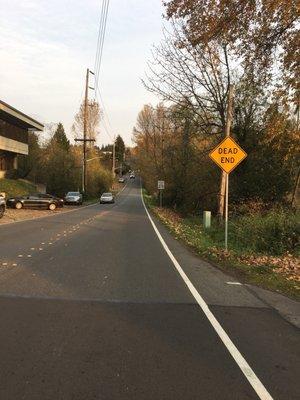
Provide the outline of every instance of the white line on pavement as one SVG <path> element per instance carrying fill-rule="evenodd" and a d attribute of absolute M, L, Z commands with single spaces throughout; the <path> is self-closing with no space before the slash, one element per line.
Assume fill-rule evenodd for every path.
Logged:
<path fill-rule="evenodd" d="M 231 355 L 243 373 L 258 396 L 262 400 L 274 400 L 271 396 L 243 356 L 239 351 L 223 328 L 209 308 L 204 300 L 183 270 L 182 268 L 170 250 L 160 233 L 149 213 L 144 202 L 142 191 L 142 186 L 140 192 L 143 205 L 147 215 L 157 236 L 170 259 L 193 296 L 216 332 Z"/>

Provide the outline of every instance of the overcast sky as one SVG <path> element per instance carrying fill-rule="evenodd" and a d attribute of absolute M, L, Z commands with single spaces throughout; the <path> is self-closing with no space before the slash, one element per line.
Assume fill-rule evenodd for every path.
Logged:
<path fill-rule="evenodd" d="M 75 115 L 82 100 L 86 67 L 94 68 L 98 27 L 102 0 L 0 0 L 0 99 L 44 123 L 56 123 L 60 121 L 64 124 L 68 135 Z M 144 104 L 151 102 L 155 104 L 159 100 L 146 91 L 140 81 L 147 67 L 146 63 L 150 56 L 151 45 L 159 42 L 162 36 L 163 10 L 161 0 L 110 0 L 110 4 L 101 70 L 100 87 L 106 109 L 111 123 L 110 132 L 121 135 L 127 144 L 131 145 L 131 133 L 136 120 L 137 114 Z M 110 139 L 102 126 L 100 143 L 109 143 Z"/>

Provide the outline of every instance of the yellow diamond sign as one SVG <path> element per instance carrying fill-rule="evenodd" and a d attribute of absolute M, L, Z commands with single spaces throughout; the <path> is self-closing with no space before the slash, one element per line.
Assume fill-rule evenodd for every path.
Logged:
<path fill-rule="evenodd" d="M 209 155 L 212 160 L 225 172 L 229 174 L 247 155 L 241 147 L 230 137 L 226 137 Z"/>

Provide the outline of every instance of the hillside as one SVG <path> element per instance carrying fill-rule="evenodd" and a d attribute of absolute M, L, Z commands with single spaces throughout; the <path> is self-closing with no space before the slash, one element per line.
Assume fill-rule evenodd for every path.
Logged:
<path fill-rule="evenodd" d="M 36 190 L 36 186 L 27 182 L 23 180 L 19 180 L 9 179 L 2 178 L 1 180 L 0 178 L 0 193 L 5 192 L 6 193 L 6 197 L 17 196 L 23 195 L 37 191 Z"/>

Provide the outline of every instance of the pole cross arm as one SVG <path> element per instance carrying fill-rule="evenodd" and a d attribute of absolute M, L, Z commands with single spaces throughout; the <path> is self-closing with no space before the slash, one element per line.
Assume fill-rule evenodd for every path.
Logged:
<path fill-rule="evenodd" d="M 79 138 L 75 138 L 75 140 L 74 138 L 75 142 L 94 142 L 97 140 L 93 139 L 85 139 L 81 138 L 83 139 Z"/>

